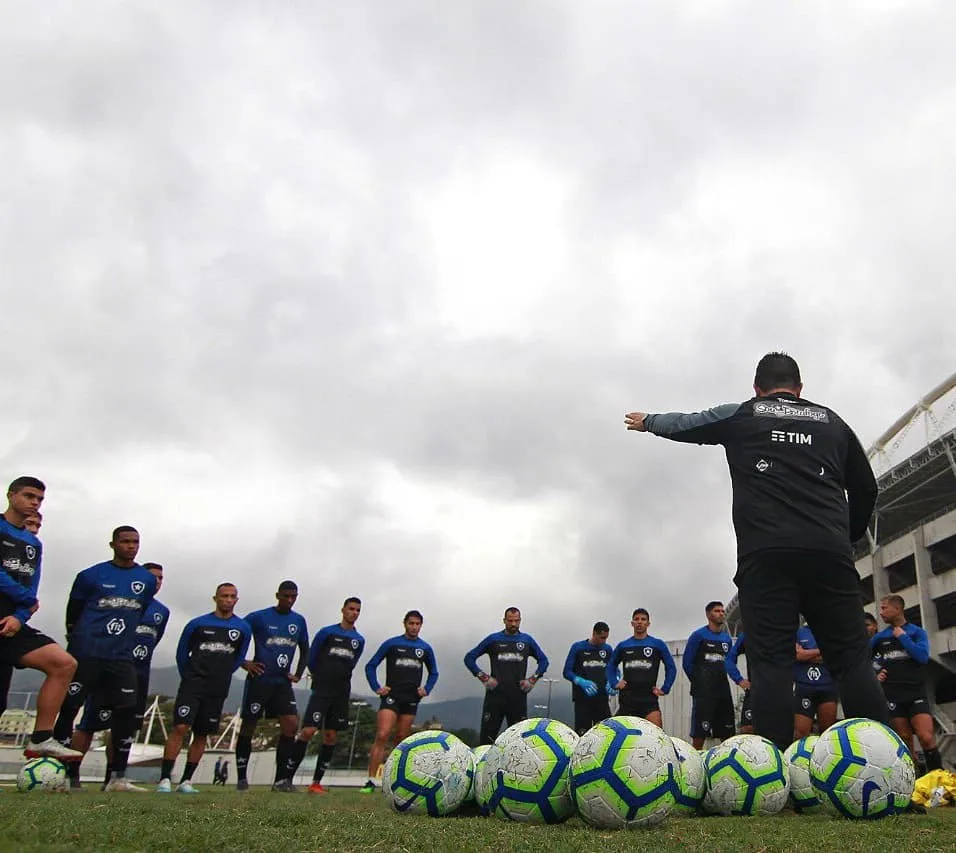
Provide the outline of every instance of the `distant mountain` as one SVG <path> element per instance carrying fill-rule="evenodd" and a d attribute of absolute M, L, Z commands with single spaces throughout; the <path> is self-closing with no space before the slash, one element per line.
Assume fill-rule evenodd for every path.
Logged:
<path fill-rule="evenodd" d="M 427 700 L 419 707 L 418 722 L 433 718 L 439 719 L 446 729 L 480 728 L 483 695 L 477 694 L 469 697 L 434 702 Z M 15 708 L 22 707 L 27 694 L 32 694 L 28 707 L 35 708 L 35 696 L 42 683 L 42 674 L 31 670 L 15 670 L 11 688 L 10 707 Z M 159 694 L 173 698 L 178 687 L 179 675 L 175 666 L 153 668 L 149 685 L 152 694 Z M 550 712 L 551 718 L 561 720 L 569 725 L 573 725 L 573 711 L 568 690 L 559 685 L 555 685 L 552 694 Z M 547 704 L 547 686 L 541 683 L 529 696 L 529 716 L 546 716 L 546 708 L 534 707 Z M 241 702 L 244 680 L 244 676 L 234 678 L 224 707 L 225 713 L 235 713 Z M 378 697 L 353 693 L 353 701 L 366 701 L 373 709 L 378 707 Z M 300 711 L 304 711 L 308 698 L 308 690 L 297 690 L 296 694 Z"/>

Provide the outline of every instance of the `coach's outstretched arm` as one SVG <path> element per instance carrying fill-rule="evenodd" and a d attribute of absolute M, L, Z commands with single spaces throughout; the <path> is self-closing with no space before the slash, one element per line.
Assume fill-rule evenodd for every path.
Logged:
<path fill-rule="evenodd" d="M 647 432 L 676 441 L 701 444 L 720 444 L 726 436 L 724 425 L 741 408 L 739 403 L 727 403 L 696 413 L 683 413 L 675 412 L 660 414 L 651 414 L 643 412 L 630 412 L 625 417 L 626 429 L 641 432 Z"/>

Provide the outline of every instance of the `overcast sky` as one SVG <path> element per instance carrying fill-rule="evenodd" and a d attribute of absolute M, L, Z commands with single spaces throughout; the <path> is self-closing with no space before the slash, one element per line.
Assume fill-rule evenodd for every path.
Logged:
<path fill-rule="evenodd" d="M 372 647 L 400 630 L 405 609 L 420 608 L 443 675 L 436 698 L 480 691 L 461 666 L 462 653 L 500 625 L 503 607 L 516 603 L 559 674 L 567 648 L 601 618 L 623 639 L 634 606 L 651 610 L 653 634 L 680 639 L 702 623 L 705 601 L 731 597 L 734 554 L 727 471 L 720 449 L 678 445 L 623 430 L 625 411 L 691 410 L 749 396 L 755 361 L 768 349 L 788 349 L 802 364 L 807 396 L 837 408 L 867 445 L 906 408 L 955 369 L 956 69 L 952 51 L 956 6 L 946 2 L 496 2 L 42 2 L 0 1 L 0 285 L 6 380 L 0 425 L 3 478 L 30 472 L 47 481 L 40 627 L 61 636 L 63 605 L 75 572 L 108 556 L 109 530 L 130 523 L 142 531 L 142 559 L 164 562 L 172 626 L 157 661 L 170 663 L 180 626 L 206 609 L 218 581 L 238 583 L 241 613 L 269 605 L 279 580 L 295 578 L 310 629 L 335 621 L 346 594 L 365 600 L 359 626 Z"/>

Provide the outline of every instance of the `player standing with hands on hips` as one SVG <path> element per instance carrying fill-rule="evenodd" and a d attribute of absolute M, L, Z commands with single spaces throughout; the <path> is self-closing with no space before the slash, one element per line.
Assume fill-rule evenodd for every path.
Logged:
<path fill-rule="evenodd" d="M 793 732 L 792 675 L 795 658 L 794 639 L 802 612 L 838 685 L 846 716 L 861 716 L 889 723 L 888 712 L 870 662 L 868 641 L 860 615 L 859 579 L 852 557 L 852 543 L 864 535 L 877 498 L 877 484 L 863 448 L 849 426 L 831 409 L 803 398 L 800 371 L 795 360 L 783 352 L 766 354 L 757 365 L 753 386 L 755 396 L 742 403 L 723 404 L 701 412 L 657 414 L 635 411 L 625 415 L 625 428 L 683 442 L 724 446 L 733 485 L 733 516 L 738 553 L 736 578 L 742 616 L 747 628 L 747 647 L 755 730 L 782 748 L 789 746 Z"/>
<path fill-rule="evenodd" d="M 486 691 L 483 703 L 480 744 L 493 744 L 504 719 L 509 726 L 527 719 L 527 695 L 547 670 L 550 661 L 530 635 L 520 632 L 521 614 L 517 607 L 508 607 L 504 614 L 504 630 L 489 635 L 465 655 L 464 662 L 469 671 L 484 684 Z M 490 665 L 490 675 L 477 666 L 477 657 L 488 654 Z M 531 676 L 527 677 L 527 663 L 529 656 L 535 658 L 538 668 Z"/>

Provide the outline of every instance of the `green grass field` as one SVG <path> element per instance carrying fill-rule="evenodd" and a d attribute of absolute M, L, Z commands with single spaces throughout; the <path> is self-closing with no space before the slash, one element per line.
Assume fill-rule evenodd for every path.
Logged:
<path fill-rule="evenodd" d="M 8 787 L 0 793 L 0 851 L 145 851 L 163 853 L 178 851 L 281 851 L 285 853 L 300 851 L 490 851 L 632 851 L 636 848 L 660 851 L 799 851 L 805 853 L 820 851 L 945 851 L 951 853 L 956 835 L 956 808 L 938 808 L 925 815 L 909 815 L 868 823 L 784 814 L 773 818 L 688 818 L 671 820 L 652 830 L 610 833 L 591 829 L 576 819 L 563 825 L 547 827 L 518 825 L 493 818 L 455 817 L 440 819 L 395 814 L 388 809 L 382 796 L 341 789 L 324 796 L 284 795 L 258 789 L 242 796 L 231 790 L 205 788 L 199 796 L 143 794 L 105 795 L 91 789 L 66 795 L 39 793 L 23 795 Z"/>

